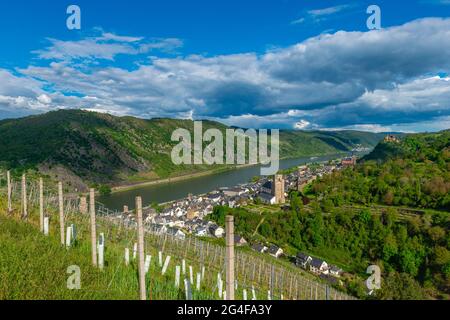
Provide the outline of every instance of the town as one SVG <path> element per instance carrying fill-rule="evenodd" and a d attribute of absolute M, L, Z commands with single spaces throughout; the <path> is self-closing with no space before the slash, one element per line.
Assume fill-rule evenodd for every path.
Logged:
<path fill-rule="evenodd" d="M 144 212 L 146 232 L 161 235 L 171 236 L 179 240 L 185 240 L 187 235 L 199 237 L 224 238 L 225 229 L 207 218 L 213 211 L 215 206 L 227 206 L 231 208 L 243 207 L 256 202 L 266 205 L 279 206 L 286 206 L 289 191 L 294 190 L 302 192 L 308 185 L 319 177 L 356 164 L 357 157 L 353 156 L 322 163 L 315 163 L 299 166 L 288 171 L 286 175 L 278 174 L 272 177 L 259 177 L 250 182 L 230 188 L 222 188 L 203 195 L 189 195 L 183 199 L 164 204 L 160 208 L 149 207 L 145 208 Z M 327 262 L 299 252 L 295 260 L 297 266 L 313 273 L 332 283 L 336 283 L 336 278 L 340 277 L 344 271 L 335 266 L 329 265 Z M 235 234 L 235 246 L 249 246 L 256 252 L 267 254 L 277 259 L 285 255 L 283 249 L 274 244 L 266 243 L 250 243 L 240 235 Z M 136 223 L 134 214 L 125 205 L 123 213 L 108 216 L 114 221 L 123 223 L 129 227 L 135 227 Z"/>

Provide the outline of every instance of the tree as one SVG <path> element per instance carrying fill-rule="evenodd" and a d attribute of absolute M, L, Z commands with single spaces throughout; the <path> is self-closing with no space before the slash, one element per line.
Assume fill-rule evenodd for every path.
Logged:
<path fill-rule="evenodd" d="M 299 214 L 303 209 L 303 204 L 300 198 L 299 197 L 297 192 L 293 192 L 292 194 L 291 192 L 291 197 L 290 201 L 292 210 L 296 213 Z"/>
<path fill-rule="evenodd" d="M 388 190 L 384 196 L 383 200 L 384 204 L 388 205 L 392 205 L 394 200 L 394 195 L 392 191 L 390 189 L 389 192 Z"/>
<path fill-rule="evenodd" d="M 334 208 L 334 204 L 332 200 L 328 198 L 327 198 L 323 201 L 322 205 L 323 211 L 327 213 L 328 213 L 332 212 Z"/>
<path fill-rule="evenodd" d="M 163 208 L 156 202 L 152 202 L 150 205 L 156 212 L 161 213 L 163 210 Z"/>
<path fill-rule="evenodd" d="M 358 215 L 358 217 L 359 221 L 366 225 L 371 221 L 371 214 L 370 210 L 364 209 Z"/>
<path fill-rule="evenodd" d="M 382 283 L 381 290 L 377 291 L 376 294 L 377 298 L 384 300 L 420 300 L 424 298 L 424 294 L 419 284 L 411 275 L 403 273 L 392 272 L 388 274 L 387 279 L 383 279 Z"/>
<path fill-rule="evenodd" d="M 99 187 L 99 191 L 102 196 L 106 196 L 111 194 L 112 192 L 111 187 L 107 185 L 102 185 Z"/>
<path fill-rule="evenodd" d="M 388 261 L 394 256 L 398 253 L 398 247 L 396 239 L 391 232 L 386 238 L 385 241 L 383 248 L 383 260 L 387 262 Z"/>
<path fill-rule="evenodd" d="M 438 243 L 445 237 L 446 233 L 444 229 L 438 226 L 433 226 L 435 227 L 431 227 L 428 231 L 428 233 L 430 237 L 433 242 Z"/>
<path fill-rule="evenodd" d="M 437 246 L 434 250 L 434 260 L 435 264 L 439 266 L 443 266 L 449 263 L 450 263 L 450 251 L 448 251 L 445 247 Z"/>
<path fill-rule="evenodd" d="M 418 274 L 419 266 L 417 265 L 417 261 L 415 253 L 411 250 L 407 249 L 402 249 L 404 250 L 401 250 L 399 255 L 400 259 L 400 264 L 401 270 L 405 273 L 407 273 L 415 277 Z"/>
<path fill-rule="evenodd" d="M 224 225 L 225 223 L 225 217 L 227 214 L 226 208 L 222 206 L 216 206 L 218 207 L 214 207 L 213 212 L 211 215 L 212 220 L 219 224 L 220 225 Z"/>

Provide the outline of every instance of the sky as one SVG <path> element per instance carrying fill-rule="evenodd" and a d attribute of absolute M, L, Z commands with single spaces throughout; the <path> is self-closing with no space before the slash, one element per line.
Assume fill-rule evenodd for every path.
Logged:
<path fill-rule="evenodd" d="M 0 2 L 0 119 L 21 117 L 62 109 L 81 109 L 147 118 L 164 117 L 200 120 L 207 119 L 242 127 L 311 130 L 335 130 L 348 129 L 378 132 L 396 131 L 413 132 L 450 129 L 450 0 L 385 1 L 281 0 L 171 0 L 157 1 L 129 0 L 125 1 L 89 0 L 16 0 Z M 66 25 L 69 5 L 78 5 L 81 10 L 81 30 L 69 30 Z M 366 11 L 371 4 L 381 8 L 381 30 L 369 30 L 366 22 L 370 15 Z"/>

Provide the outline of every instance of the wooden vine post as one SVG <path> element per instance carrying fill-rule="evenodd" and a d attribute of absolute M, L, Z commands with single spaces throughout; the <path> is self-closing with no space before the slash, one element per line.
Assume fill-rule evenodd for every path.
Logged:
<path fill-rule="evenodd" d="M 58 190 L 59 210 L 59 215 L 60 227 L 61 239 L 61 243 L 64 247 L 65 243 L 65 235 L 64 212 L 64 206 L 63 191 L 63 187 L 62 182 L 59 182 L 58 185 Z"/>
<path fill-rule="evenodd" d="M 40 221 L 40 228 L 41 232 L 44 232 L 44 209 L 43 184 L 43 180 L 44 179 L 40 178 L 39 183 L 39 203 Z"/>
<path fill-rule="evenodd" d="M 95 191 L 94 189 L 90 189 L 90 212 L 91 238 L 91 242 L 92 262 L 94 267 L 98 266 L 97 265 L 97 249 L 96 228 L 96 222 L 95 201 Z"/>
<path fill-rule="evenodd" d="M 145 278 L 144 243 L 144 233 L 143 220 L 142 201 L 142 197 L 136 197 L 136 207 L 138 235 L 138 244 L 139 274 L 140 300 L 146 300 L 146 291 Z"/>
<path fill-rule="evenodd" d="M 28 216 L 27 199 L 27 191 L 26 176 L 24 173 L 22 176 L 22 216 L 25 220 Z"/>
<path fill-rule="evenodd" d="M 235 273 L 234 267 L 235 269 L 234 263 L 235 259 L 234 252 L 234 216 L 226 216 L 226 263 L 225 261 L 226 267 L 226 300 L 235 300 Z"/>
<path fill-rule="evenodd" d="M 11 179 L 11 175 L 10 171 L 7 171 L 7 187 L 8 205 L 8 214 L 11 214 L 12 210 L 12 192 Z"/>

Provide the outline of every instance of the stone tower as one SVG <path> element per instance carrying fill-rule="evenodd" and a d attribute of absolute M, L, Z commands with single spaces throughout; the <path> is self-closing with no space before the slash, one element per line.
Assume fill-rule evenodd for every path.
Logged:
<path fill-rule="evenodd" d="M 285 202 L 285 184 L 284 180 L 283 175 L 275 175 L 274 178 L 273 184 L 273 188 L 272 192 L 276 199 L 276 203 L 279 204 L 284 204 Z"/>

